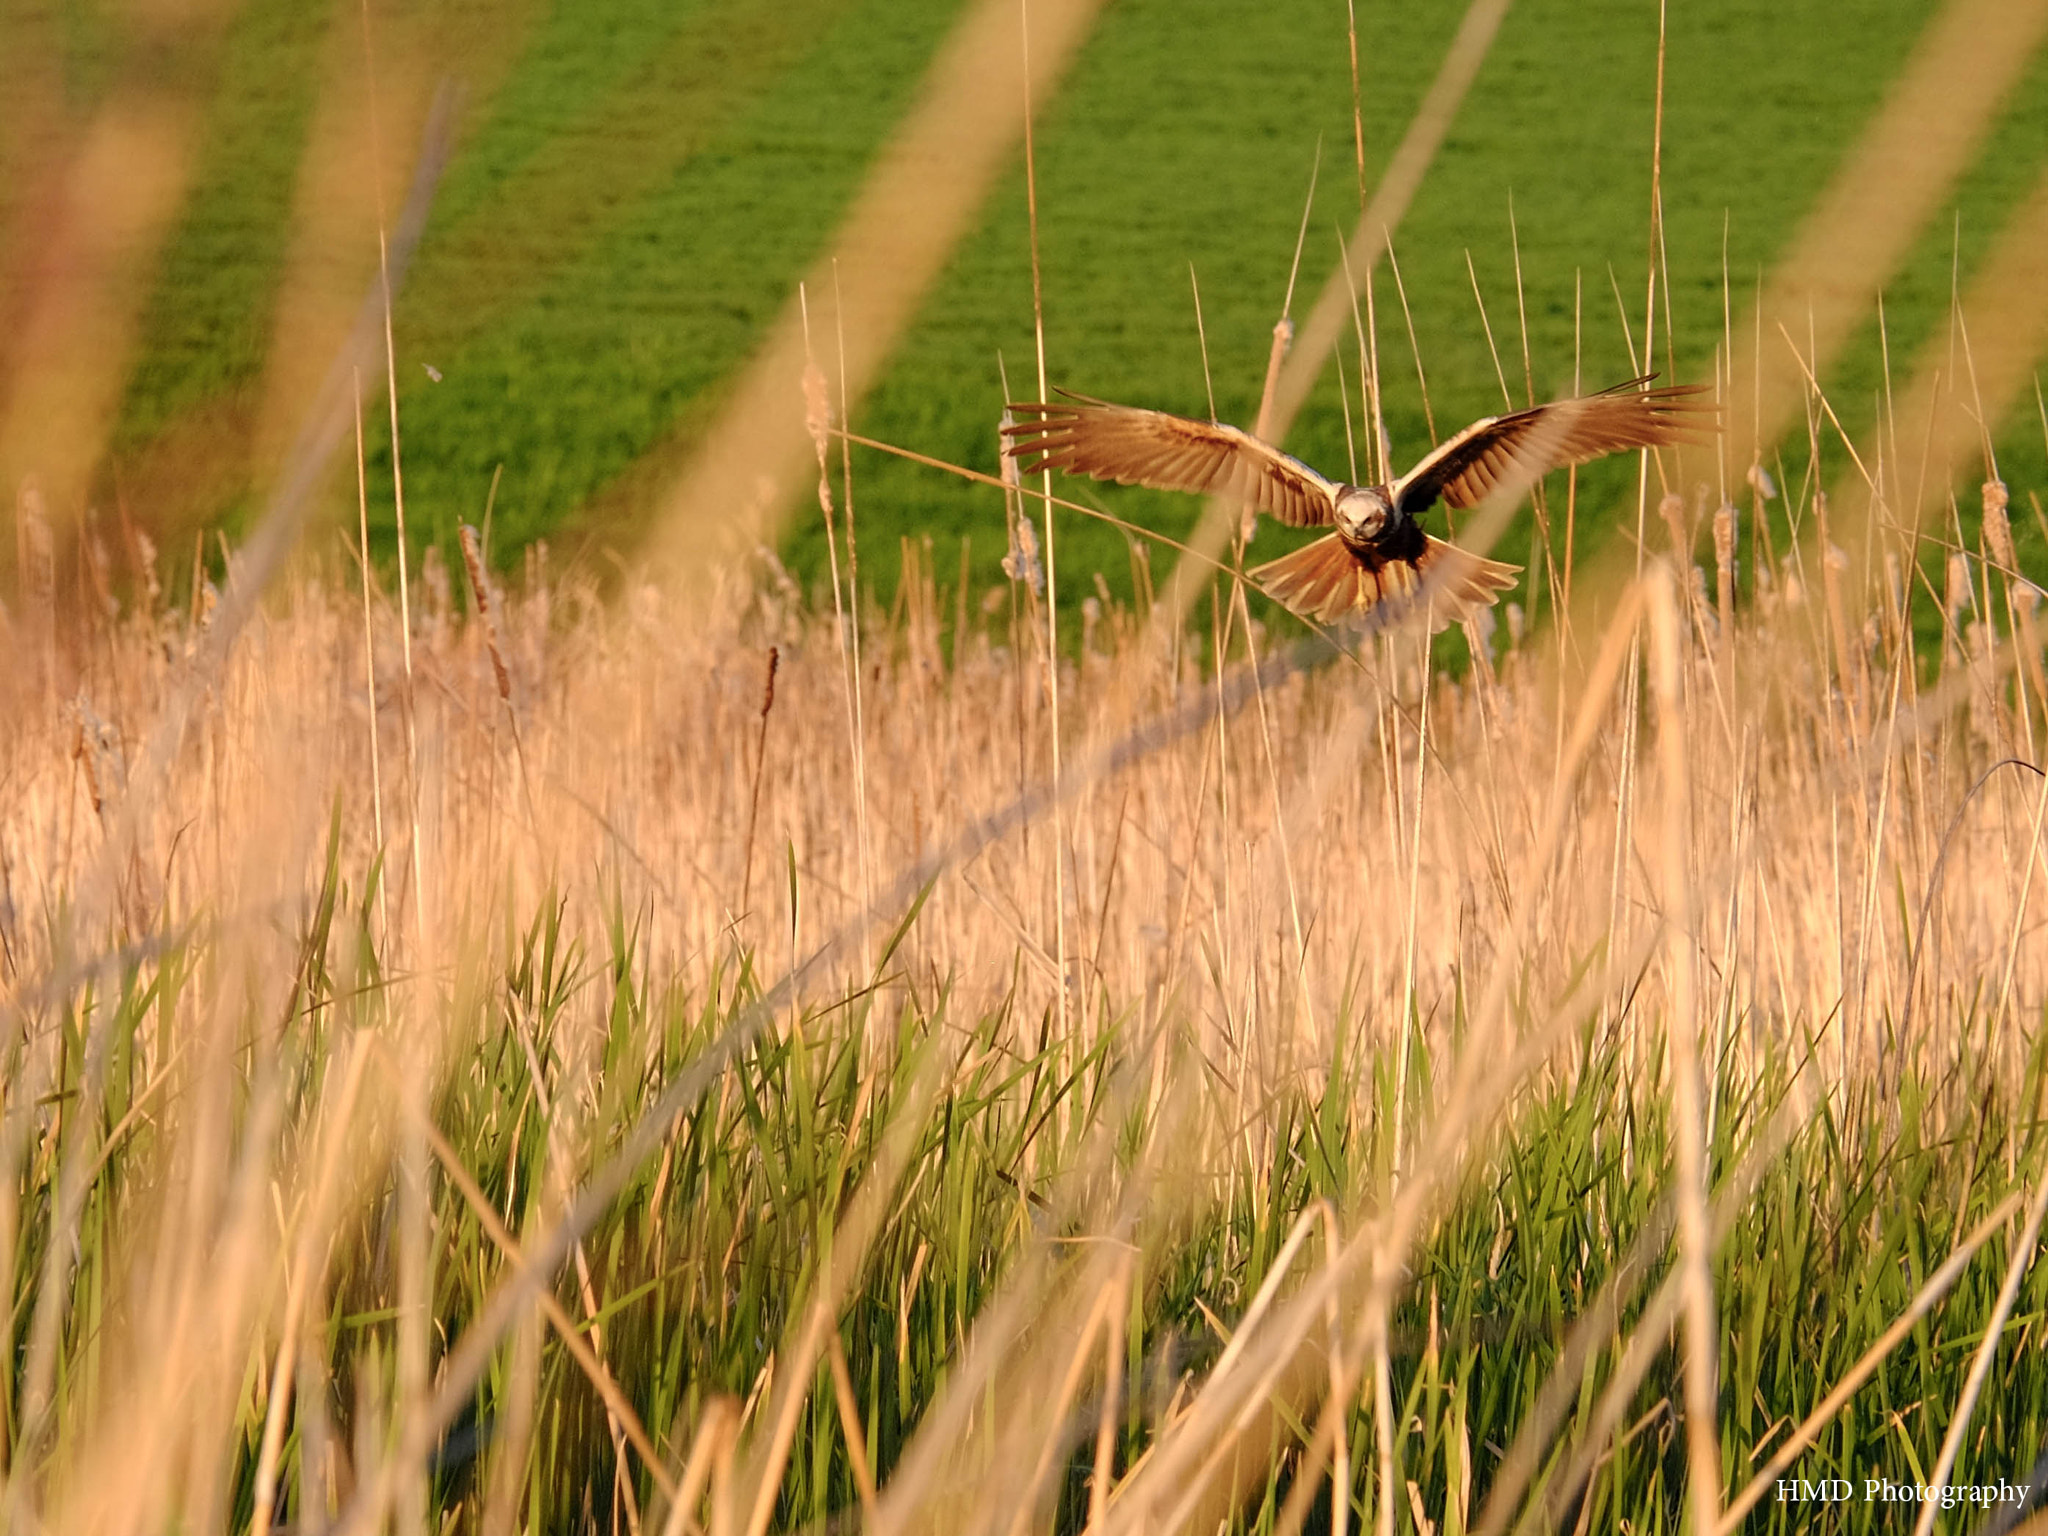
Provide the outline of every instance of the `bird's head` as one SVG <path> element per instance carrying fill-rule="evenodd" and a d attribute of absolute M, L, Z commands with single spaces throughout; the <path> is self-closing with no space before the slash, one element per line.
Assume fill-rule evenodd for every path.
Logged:
<path fill-rule="evenodd" d="M 1349 540 L 1359 542 L 1377 540 L 1392 520 L 1393 506 L 1383 490 L 1375 487 L 1347 486 L 1341 488 L 1335 504 L 1335 522 L 1340 533 Z"/>

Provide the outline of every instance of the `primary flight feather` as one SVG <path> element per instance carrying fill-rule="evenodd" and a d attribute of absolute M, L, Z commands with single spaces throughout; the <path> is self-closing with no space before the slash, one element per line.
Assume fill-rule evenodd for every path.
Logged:
<path fill-rule="evenodd" d="M 1248 574 L 1269 594 L 1304 616 L 1326 624 L 1356 616 L 1391 599 L 1411 596 L 1429 576 L 1432 617 L 1439 628 L 1494 600 L 1512 584 L 1517 568 L 1479 557 L 1424 533 L 1415 519 L 1439 500 L 1456 509 L 1474 506 L 1503 486 L 1518 491 L 1551 470 L 1585 462 L 1611 452 L 1705 441 L 1714 424 L 1713 411 L 1699 402 L 1700 385 L 1650 389 L 1648 376 L 1608 390 L 1480 420 L 1443 443 L 1391 484 L 1361 487 L 1332 481 L 1302 461 L 1238 427 L 1073 396 L 1063 401 L 1014 404 L 1008 451 L 1024 474 L 1051 467 L 1104 480 L 1186 492 L 1221 494 L 1295 527 L 1334 527 L 1335 532 Z"/>

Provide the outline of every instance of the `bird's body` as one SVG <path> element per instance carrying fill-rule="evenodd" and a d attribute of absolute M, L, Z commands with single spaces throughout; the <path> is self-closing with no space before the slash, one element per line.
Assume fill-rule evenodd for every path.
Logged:
<path fill-rule="evenodd" d="M 1695 403 L 1699 387 L 1649 388 L 1645 377 L 1606 391 L 1481 420 L 1436 448 L 1410 471 L 1387 485 L 1359 486 L 1331 481 L 1306 464 L 1240 428 L 1072 396 L 1067 402 L 1014 404 L 1008 451 L 1026 474 L 1048 466 L 1120 483 L 1226 496 L 1293 526 L 1330 527 L 1333 533 L 1249 573 L 1266 592 L 1304 616 L 1325 624 L 1356 617 L 1389 601 L 1423 595 L 1437 628 L 1490 603 L 1513 583 L 1517 568 L 1483 558 L 1424 533 L 1416 519 L 1439 500 L 1454 508 L 1471 507 L 1503 488 L 1517 493 L 1548 471 L 1617 451 L 1700 441 L 1709 411 Z"/>

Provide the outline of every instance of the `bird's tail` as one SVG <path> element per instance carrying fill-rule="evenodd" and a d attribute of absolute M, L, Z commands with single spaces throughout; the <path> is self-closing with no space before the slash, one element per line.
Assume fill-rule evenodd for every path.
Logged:
<path fill-rule="evenodd" d="M 1396 558 L 1379 561 L 1360 557 L 1336 535 L 1326 536 L 1248 573 L 1253 581 L 1271 596 L 1304 617 L 1326 625 L 1358 620 L 1371 613 L 1378 622 L 1397 623 L 1427 611 L 1432 631 L 1439 630 L 1496 601 L 1499 593 L 1512 587 L 1520 568 L 1485 558 L 1427 535 L 1414 561 Z"/>

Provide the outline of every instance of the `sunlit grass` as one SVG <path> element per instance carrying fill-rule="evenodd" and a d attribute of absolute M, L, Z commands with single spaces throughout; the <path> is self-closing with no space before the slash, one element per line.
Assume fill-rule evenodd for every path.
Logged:
<path fill-rule="evenodd" d="M 652 1527 L 681 1483 L 711 1530 L 838 1523 L 1085 1526 L 1105 1454 L 1110 1522 L 1205 1519 L 1260 1533 L 1333 1519 L 1322 1401 L 1338 1368 L 1349 1524 L 1367 1528 L 1387 1474 L 1398 1526 L 1473 1530 L 1518 1436 L 1536 1424 L 1526 1509 L 1541 1527 L 1675 1529 L 1687 1475 L 1670 1296 L 1674 1206 L 1664 1054 L 1674 1007 L 1653 871 L 1613 852 L 1616 788 L 1639 751 L 1608 676 L 1561 700 L 1537 655 L 1501 649 L 1490 673 L 1432 685 L 1424 760 L 1414 636 L 1273 683 L 1109 775 L 1085 768 L 1133 720 L 1214 687 L 1119 610 L 1100 614 L 1067 684 L 1072 978 L 1063 1012 L 1051 971 L 1050 822 L 1013 829 L 863 927 L 846 689 L 832 628 L 767 594 L 685 640 L 651 591 L 613 612 L 545 583 L 499 600 L 502 696 L 485 636 L 429 571 L 415 641 L 420 769 L 406 776 L 392 612 L 375 614 L 388 852 L 374 846 L 360 617 L 312 585 L 252 631 L 159 792 L 131 778 L 155 699 L 189 686 L 191 614 L 135 612 L 53 659 L 66 691 L 15 678 L 5 848 L 13 1367 L 6 1376 L 9 1497 L 66 1525 L 247 1524 L 263 1485 L 275 1523 L 362 1522 L 389 1466 L 401 1522 L 423 1503 L 437 1529 Z M 1727 647 L 1695 606 L 1684 683 L 1709 1096 L 1722 1477 L 1739 1491 L 1970 1233 L 1984 1246 L 1796 1464 L 1797 1475 L 1925 1481 L 2012 1255 L 2020 1202 L 2039 1188 L 2040 988 L 2033 779 L 1987 767 L 2023 746 L 2026 714 L 1990 626 L 1945 662 L 1888 627 L 1864 655 L 1886 690 L 1855 729 L 1816 604 L 1774 593 Z M 862 680 L 876 891 L 1044 772 L 1043 629 L 1022 586 L 1010 644 L 941 646 L 953 595 L 920 577 L 863 619 L 874 667 Z M 549 1287 L 585 1354 L 523 1322 L 448 1399 L 413 1463 L 400 1432 L 516 1270 L 493 1226 L 536 1242 L 650 1115 L 654 1131 Z M 2026 1338 L 2048 1298 L 2028 1272 L 1956 1479 L 2018 1478 L 2048 1430 L 2048 1377 Z M 1385 1323 L 1387 1443 L 1379 1432 L 1361 1263 L 1396 1263 Z M 1651 860 L 1661 782 L 1647 754 L 1633 780 Z M 1811 1511 L 1765 1496 L 1758 1529 L 1808 1529 Z M 1856 1503 L 1843 1529 L 1895 1529 L 1891 1510 Z M 1566 741 L 1581 709 L 1597 726 L 1581 772 Z M 781 659 L 764 733 L 761 688 L 770 640 Z M 882 1501 L 865 1517 L 855 1442 Z M 771 987 L 825 941 L 796 991 Z M 1568 1347 L 1564 1397 L 1537 1415 Z"/>

